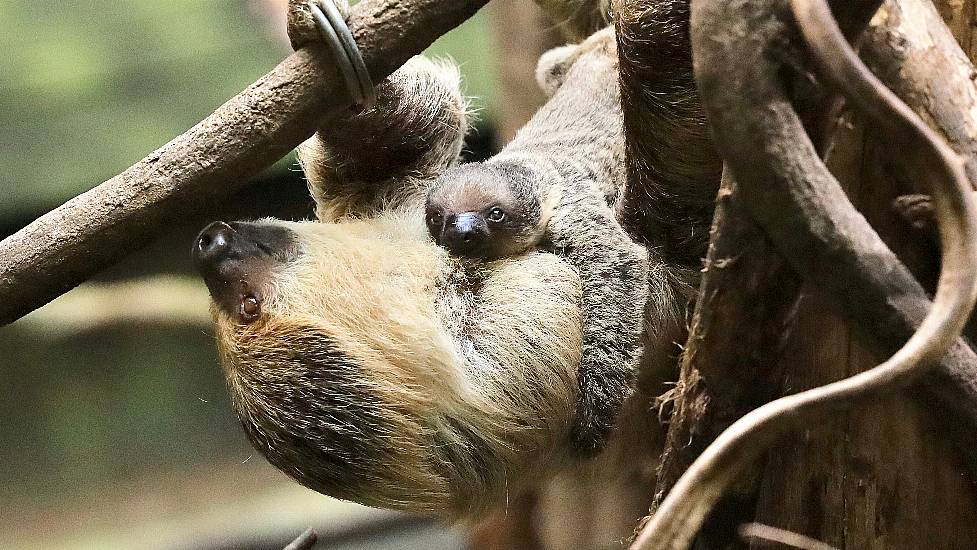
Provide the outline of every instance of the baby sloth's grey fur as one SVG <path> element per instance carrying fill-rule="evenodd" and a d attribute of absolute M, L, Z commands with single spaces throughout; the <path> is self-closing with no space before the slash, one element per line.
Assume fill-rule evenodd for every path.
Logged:
<path fill-rule="evenodd" d="M 563 255 L 581 276 L 584 323 L 583 357 L 578 374 L 580 391 L 571 438 L 574 449 L 584 456 L 601 450 L 623 402 L 631 392 L 639 354 L 648 271 L 648 252 L 629 238 L 616 219 L 614 206 L 623 184 L 624 139 L 617 73 L 616 42 L 611 28 L 592 36 L 580 46 L 552 51 L 540 61 L 539 77 L 542 86 L 554 95 L 549 101 L 499 154 L 486 162 L 460 165 L 444 172 L 430 189 L 425 211 L 428 228 L 437 243 L 458 255 L 492 260 L 539 247 Z"/>

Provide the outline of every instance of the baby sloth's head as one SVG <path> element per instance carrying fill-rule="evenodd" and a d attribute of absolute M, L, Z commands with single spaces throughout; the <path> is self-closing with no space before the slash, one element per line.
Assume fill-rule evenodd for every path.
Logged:
<path fill-rule="evenodd" d="M 486 259 L 509 257 L 529 250 L 538 244 L 545 230 L 540 198 L 533 183 L 533 174 L 521 166 L 501 163 L 474 163 L 460 166 L 445 172 L 432 187 L 428 194 L 425 212 L 428 231 L 436 243 L 458 256 Z"/>

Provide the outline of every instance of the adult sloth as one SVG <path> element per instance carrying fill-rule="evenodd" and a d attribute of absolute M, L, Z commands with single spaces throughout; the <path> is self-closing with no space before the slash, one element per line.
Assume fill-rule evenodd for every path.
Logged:
<path fill-rule="evenodd" d="M 321 221 L 292 223 L 275 220 L 211 224 L 194 243 L 194 258 L 212 294 L 218 346 L 235 408 L 251 441 L 274 465 L 313 490 L 366 504 L 464 519 L 500 505 L 508 496 L 575 461 L 569 438 L 581 392 L 577 372 L 581 360 L 582 322 L 580 279 L 576 271 L 557 255 L 537 250 L 493 261 L 455 259 L 429 238 L 423 206 L 430 181 L 456 161 L 468 122 L 455 68 L 416 58 L 380 86 L 378 103 L 369 111 L 334 122 L 305 144 L 300 152 Z M 592 111 L 595 86 L 615 99 L 609 116 L 623 152 L 617 84 L 617 57 L 612 33 L 605 31 L 576 47 L 562 48 L 545 57 L 538 76 L 559 108 L 543 108 L 538 118 L 551 123 L 554 116 L 572 124 L 580 113 Z M 660 260 L 651 259 L 646 356 L 663 356 L 681 303 L 672 292 L 674 277 Z M 587 155 L 586 144 L 574 143 L 582 155 Z"/>

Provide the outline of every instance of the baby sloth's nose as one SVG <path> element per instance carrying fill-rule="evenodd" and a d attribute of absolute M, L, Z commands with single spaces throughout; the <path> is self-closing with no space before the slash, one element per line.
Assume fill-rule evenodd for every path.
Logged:
<path fill-rule="evenodd" d="M 458 215 L 453 222 L 449 222 L 445 229 L 445 245 L 453 252 L 464 255 L 477 254 L 484 244 L 488 233 L 484 223 L 479 214 L 466 212 Z"/>
<path fill-rule="evenodd" d="M 233 245 L 236 233 L 230 225 L 221 221 L 210 224 L 201 231 L 196 240 L 192 252 L 192 258 L 198 269 L 211 266 L 227 256 Z"/>

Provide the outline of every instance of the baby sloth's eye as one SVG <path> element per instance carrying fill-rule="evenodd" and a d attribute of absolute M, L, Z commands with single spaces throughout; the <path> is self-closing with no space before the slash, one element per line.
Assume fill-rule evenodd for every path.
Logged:
<path fill-rule="evenodd" d="M 430 211 L 427 216 L 427 221 L 428 225 L 432 225 L 437 226 L 442 224 L 443 218 L 441 213 L 437 211 Z"/>
<path fill-rule="evenodd" d="M 498 207 L 493 207 L 489 212 L 487 218 L 489 221 L 499 223 L 497 222 L 502 222 L 505 218 L 505 214 L 503 210 Z"/>

